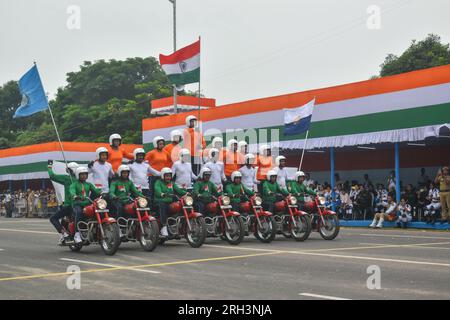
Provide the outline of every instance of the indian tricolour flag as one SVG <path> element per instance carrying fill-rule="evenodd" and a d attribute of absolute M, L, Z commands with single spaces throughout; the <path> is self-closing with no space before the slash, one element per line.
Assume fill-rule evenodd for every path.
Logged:
<path fill-rule="evenodd" d="M 164 55 L 160 54 L 159 57 L 162 68 L 169 78 L 171 83 L 177 86 L 183 85 L 191 83 L 199 82 L 200 78 L 200 39 L 198 41 L 181 49 L 180 49 L 169 55 Z"/>

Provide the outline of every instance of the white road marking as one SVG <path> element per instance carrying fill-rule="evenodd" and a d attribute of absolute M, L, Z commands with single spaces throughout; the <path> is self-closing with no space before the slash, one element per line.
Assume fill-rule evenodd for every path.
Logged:
<path fill-rule="evenodd" d="M 30 233 L 43 234 L 47 234 L 55 236 L 57 235 L 56 231 L 52 232 L 40 231 L 31 230 L 17 229 L 9 229 L 0 228 L 0 231 L 8 231 L 17 232 Z"/>
<path fill-rule="evenodd" d="M 449 240 L 450 238 L 448 237 L 434 237 L 422 236 L 404 235 L 396 235 L 378 234 L 360 234 L 358 235 L 365 236 L 381 237 L 400 238 L 408 238 L 427 239 L 438 239 Z"/>
<path fill-rule="evenodd" d="M 299 293 L 300 296 L 304 296 L 317 298 L 331 300 L 350 300 L 352 299 L 338 297 L 323 295 L 314 294 L 310 293 Z"/>
<path fill-rule="evenodd" d="M 342 255 L 338 254 L 320 253 L 320 251 L 330 251 L 327 249 L 323 249 L 299 251 L 278 249 L 260 249 L 245 247 L 231 247 L 216 245 L 203 245 L 206 246 L 221 248 L 236 249 L 254 251 L 264 251 L 268 252 L 275 251 L 281 253 L 293 254 L 319 256 L 338 258 L 346 259 L 367 260 L 377 261 L 394 262 L 409 264 L 436 266 L 450 267 L 449 263 L 430 262 L 424 261 L 410 260 L 394 259 L 374 257 L 364 256 Z M 390 245 L 384 246 L 385 245 L 376 247 L 376 246 L 369 248 L 375 248 L 394 247 Z M 424 246 L 429 244 L 416 244 L 416 246 Z M 347 250 L 352 248 L 341 248 L 341 250 Z M 449 242 L 445 242 L 442 244 L 448 244 Z M 398 245 L 397 247 L 402 247 L 402 245 Z M 432 244 L 437 244 L 435 243 L 429 243 Z"/>
<path fill-rule="evenodd" d="M 123 266 L 113 265 L 100 263 L 82 260 L 73 259 L 65 258 L 60 258 L 60 260 L 71 262 L 74 262 L 88 264 L 106 267 L 110 267 L 114 268 L 121 267 L 125 267 Z M 140 269 L 132 268 L 128 269 L 131 270 L 141 272 L 156 274 L 160 274 L 162 272 L 157 271 Z"/>
<path fill-rule="evenodd" d="M 0 251 L 4 251 L 5 250 L 0 248 Z"/>

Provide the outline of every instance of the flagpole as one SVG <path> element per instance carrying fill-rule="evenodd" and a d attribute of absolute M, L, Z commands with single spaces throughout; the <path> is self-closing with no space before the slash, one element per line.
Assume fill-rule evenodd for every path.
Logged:
<path fill-rule="evenodd" d="M 201 104 L 201 97 L 200 93 L 201 87 L 201 68 L 200 63 L 201 55 L 200 53 L 199 64 L 199 74 L 198 91 L 198 121 L 200 121 L 201 113 L 200 114 Z M 199 42 L 201 41 L 201 37 L 199 35 Z"/>
<path fill-rule="evenodd" d="M 176 0 L 169 0 L 173 5 L 173 41 L 174 53 L 176 50 L 176 6 Z M 174 113 L 176 114 L 178 113 L 177 102 L 177 90 L 176 85 L 173 85 L 173 95 Z"/>
<path fill-rule="evenodd" d="M 306 145 L 306 143 L 308 138 L 309 130 L 307 130 L 303 148 L 300 162 L 299 167 L 299 171 L 301 171 L 303 161 Z"/>
<path fill-rule="evenodd" d="M 305 152 L 306 146 L 307 141 L 309 133 L 309 127 L 308 130 L 306 132 L 305 141 L 304 139 L 304 144 L 303 148 L 300 162 L 299 167 L 299 171 L 301 171 L 302 166 Z M 316 98 L 314 95 L 314 105 L 315 103 Z M 312 113 L 311 116 L 312 118 Z"/>

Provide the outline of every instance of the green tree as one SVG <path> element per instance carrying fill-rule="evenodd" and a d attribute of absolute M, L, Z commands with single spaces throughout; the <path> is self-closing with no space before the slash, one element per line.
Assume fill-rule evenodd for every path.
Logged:
<path fill-rule="evenodd" d="M 402 55 L 398 56 L 392 54 L 388 54 L 381 66 L 380 76 L 382 77 L 417 70 L 448 64 L 450 64 L 450 53 L 449 44 L 445 44 L 441 43 L 441 38 L 437 35 L 433 34 L 429 34 L 426 39 L 419 41 L 413 40 L 410 46 Z"/>

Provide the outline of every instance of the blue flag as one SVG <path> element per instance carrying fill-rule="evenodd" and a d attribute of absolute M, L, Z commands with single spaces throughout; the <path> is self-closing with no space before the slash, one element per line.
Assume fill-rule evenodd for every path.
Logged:
<path fill-rule="evenodd" d="M 305 132 L 309 130 L 310 125 L 313 111 L 315 103 L 315 98 L 306 104 L 297 108 L 289 109 L 285 109 L 284 116 L 284 135 L 297 135 Z"/>
<path fill-rule="evenodd" d="M 35 64 L 31 69 L 20 78 L 19 82 L 19 86 L 20 92 L 22 96 L 22 100 L 20 105 L 14 114 L 13 118 L 23 117 L 28 116 L 48 108 L 48 101 L 42 85 L 38 70 Z"/>

